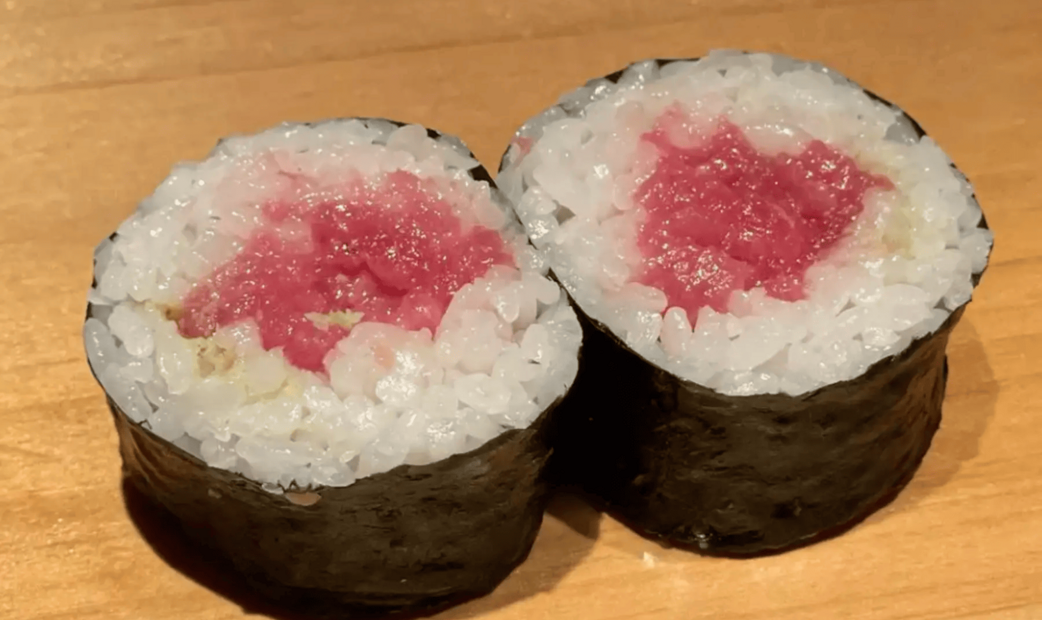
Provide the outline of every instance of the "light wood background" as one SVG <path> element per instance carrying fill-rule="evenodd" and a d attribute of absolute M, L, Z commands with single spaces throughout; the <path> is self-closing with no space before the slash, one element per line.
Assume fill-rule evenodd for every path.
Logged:
<path fill-rule="evenodd" d="M 421 123 L 463 136 L 486 165 L 494 167 L 514 128 L 565 90 L 643 57 L 699 55 L 714 47 L 765 49 L 822 60 L 911 111 L 972 178 L 998 240 L 991 266 L 950 346 L 951 376 L 941 432 L 914 482 L 893 504 L 841 538 L 784 555 L 748 561 L 708 559 L 656 547 L 569 497 L 557 498 L 529 560 L 492 595 L 440 615 L 440 620 L 608 619 L 1042 619 L 1042 409 L 1039 405 L 1042 200 L 1042 3 L 1037 0 L 489 0 L 3 0 L 0 9 L 0 358 L 0 618 L 24 620 L 223 620 L 245 617 L 235 586 L 185 552 L 157 516 L 123 498 L 113 426 L 84 360 L 80 335 L 93 246 L 118 225 L 178 160 L 200 158 L 224 134 L 257 130 L 286 119 L 304 120 L 346 115 L 380 115 Z"/>

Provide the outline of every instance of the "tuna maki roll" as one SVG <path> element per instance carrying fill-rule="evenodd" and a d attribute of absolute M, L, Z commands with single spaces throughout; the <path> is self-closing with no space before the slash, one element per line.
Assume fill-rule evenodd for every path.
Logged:
<path fill-rule="evenodd" d="M 946 378 L 945 345 L 987 263 L 993 240 L 970 184 L 916 122 L 897 108 L 825 67 L 777 55 L 720 51 L 699 60 L 655 60 L 637 63 L 578 89 L 523 126 L 506 152 L 497 181 L 513 201 L 533 243 L 547 254 L 552 272 L 573 298 L 585 335 L 584 365 L 574 391 L 585 409 L 563 421 L 559 447 L 563 475 L 587 489 L 619 517 L 644 534 L 708 553 L 745 555 L 782 550 L 842 531 L 889 499 L 911 478 L 939 425 Z"/>
<path fill-rule="evenodd" d="M 345 119 L 312 124 L 286 124 L 255 135 L 222 140 L 205 162 L 180 165 L 97 250 L 84 334 L 90 367 L 104 390 L 119 434 L 124 471 L 130 482 L 176 517 L 188 534 L 227 557 L 265 595 L 336 615 L 358 611 L 433 607 L 489 592 L 526 557 L 540 524 L 545 503 L 550 419 L 575 379 L 582 334 L 578 320 L 503 196 L 461 141 L 421 127 L 374 119 Z"/>

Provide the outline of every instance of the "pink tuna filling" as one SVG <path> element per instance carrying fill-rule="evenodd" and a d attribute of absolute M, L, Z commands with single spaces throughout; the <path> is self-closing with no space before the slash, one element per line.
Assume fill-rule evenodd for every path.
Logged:
<path fill-rule="evenodd" d="M 674 111 L 667 111 L 642 139 L 658 148 L 659 157 L 653 173 L 637 190 L 634 197 L 646 215 L 637 238 L 645 266 L 637 281 L 664 291 L 670 307 L 683 308 L 694 326 L 699 309 L 707 306 L 725 313 L 732 292 L 763 286 L 769 296 L 790 301 L 803 298 L 805 271 L 843 237 L 845 231 L 862 211 L 865 193 L 872 188 L 892 189 L 889 179 L 862 171 L 853 159 L 815 139 L 798 155 L 759 153 L 737 126 L 721 118 L 714 133 L 701 145 L 689 148 L 677 146 L 668 137 L 668 124 L 682 121 Z"/>
<path fill-rule="evenodd" d="M 310 203 L 305 200 L 273 202 L 265 207 L 266 223 L 257 230 L 233 259 L 217 268 L 207 279 L 196 284 L 185 299 L 178 329 L 183 336 L 191 338 L 211 335 L 218 328 L 252 318 L 256 321 L 264 349 L 282 347 L 288 362 L 304 370 L 322 371 L 325 356 L 351 328 L 304 316 L 346 311 L 363 313 L 364 320 L 393 324 L 408 330 L 427 328 L 435 332 L 454 292 L 487 272 L 492 265 L 515 263 L 498 232 L 481 226 L 466 227 L 429 183 L 401 170 L 391 174 L 376 188 L 353 188 L 349 198 Z M 280 234 L 280 229 L 295 226 L 311 232 L 302 238 Z"/>

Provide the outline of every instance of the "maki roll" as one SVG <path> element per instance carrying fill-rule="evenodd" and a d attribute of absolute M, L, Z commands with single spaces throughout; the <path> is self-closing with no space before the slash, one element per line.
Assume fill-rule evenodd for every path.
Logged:
<path fill-rule="evenodd" d="M 97 250 L 84 334 L 90 367 L 104 390 L 119 434 L 124 471 L 131 484 L 175 515 L 189 535 L 228 558 L 264 595 L 336 616 L 356 611 L 428 608 L 487 593 L 528 554 L 541 521 L 545 501 L 549 422 L 577 374 L 581 326 L 500 192 L 461 141 L 421 127 L 374 119 L 345 119 L 312 124 L 287 124 L 253 135 L 222 140 L 205 162 L 180 165 Z"/>
<path fill-rule="evenodd" d="M 577 89 L 521 128 L 503 158 L 498 183 L 515 203 L 532 242 L 546 253 L 553 273 L 573 299 L 585 333 L 584 365 L 574 391 L 585 410 L 561 421 L 562 475 L 587 489 L 615 515 L 646 535 L 708 553 L 744 555 L 782 550 L 842 531 L 888 500 L 908 481 L 926 452 L 940 421 L 946 378 L 945 345 L 986 265 L 993 239 L 969 183 L 919 125 L 899 109 L 821 65 L 781 56 L 726 51 L 697 60 L 644 61 Z"/>

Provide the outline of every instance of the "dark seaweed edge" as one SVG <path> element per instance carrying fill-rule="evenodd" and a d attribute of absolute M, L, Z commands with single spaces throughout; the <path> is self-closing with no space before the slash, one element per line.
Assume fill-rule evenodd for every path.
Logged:
<path fill-rule="evenodd" d="M 252 587 L 265 598 L 278 604 L 291 603 L 323 618 L 344 617 L 345 613 L 353 617 L 378 617 L 390 614 L 431 614 L 489 594 L 518 566 L 527 559 L 534 544 L 550 494 L 550 469 L 553 453 L 553 442 L 549 439 L 557 433 L 558 409 L 569 407 L 577 375 L 567 387 L 564 393 L 543 409 L 533 422 L 524 428 L 507 429 L 470 451 L 451 455 L 438 461 L 420 466 L 403 464 L 389 470 L 358 479 L 345 486 L 309 485 L 301 487 L 292 482 L 288 488 L 279 484 L 280 494 L 265 490 L 262 484 L 239 473 L 214 467 L 179 446 L 156 435 L 145 422 L 135 422 L 126 415 L 105 390 L 95 369 L 88 359 L 87 367 L 103 393 L 118 431 L 123 424 L 129 429 L 136 429 L 165 449 L 171 451 L 201 470 L 221 472 L 231 477 L 234 485 L 271 496 L 284 496 L 285 492 L 314 492 L 325 498 L 328 494 L 351 489 L 358 483 L 379 484 L 407 473 L 423 476 L 437 466 L 459 465 L 494 451 L 501 446 L 530 434 L 531 442 L 544 444 L 546 451 L 538 480 L 542 488 L 528 500 L 539 504 L 536 521 L 521 556 L 503 566 L 502 575 L 484 575 L 484 583 L 450 593 L 423 597 L 406 604 L 394 603 L 389 605 L 378 599 L 345 604 L 342 600 L 329 600 L 329 592 L 322 589 L 303 589 L 248 577 Z M 505 197 L 487 170 L 463 141 L 457 138 L 464 151 L 477 165 L 465 171 L 473 180 L 487 183 L 494 202 L 509 216 L 510 224 L 523 235 L 527 244 L 531 245 L 511 201 Z M 410 123 L 378 117 L 338 117 L 324 120 L 282 124 L 312 127 L 321 123 L 357 120 L 367 124 L 371 121 L 386 122 L 401 128 Z M 135 484 L 146 499 L 168 512 L 172 512 L 147 489 Z M 450 135 L 421 125 L 430 139 L 439 140 Z M 96 256 L 92 268 L 91 290 L 97 289 Z M 224 560 L 233 558 L 204 544 L 199 550 L 218 553 Z M 88 301 L 84 321 L 94 317 L 94 304 Z M 215 155 L 226 138 L 221 138 L 207 157 Z M 577 354 L 581 365 L 584 345 L 581 341 Z M 118 232 L 113 232 L 105 238 L 111 242 L 117 240 Z M 124 456 L 124 479 L 128 475 Z"/>
<path fill-rule="evenodd" d="M 780 546 L 770 546 L 758 547 L 751 551 L 740 547 L 712 546 L 719 541 L 709 539 L 710 545 L 703 545 L 679 540 L 646 528 L 638 520 L 628 517 L 619 506 L 611 501 L 572 482 L 566 487 L 598 511 L 609 514 L 625 527 L 645 539 L 667 549 L 675 549 L 708 557 L 736 560 L 752 560 L 780 555 L 817 544 L 843 535 L 859 526 L 881 509 L 891 504 L 903 491 L 914 478 L 931 445 L 936 432 L 939 428 L 941 421 L 939 417 L 936 423 L 927 429 L 927 444 L 921 456 L 910 463 L 902 477 L 875 500 L 866 504 L 856 515 L 846 520 Z M 944 359 L 944 375 L 946 381 L 948 374 L 948 360 Z"/>
<path fill-rule="evenodd" d="M 198 532 L 181 523 L 182 528 L 197 552 L 241 573 L 258 598 L 296 613 L 302 612 L 317 618 L 377 618 L 389 615 L 427 616 L 490 594 L 521 564 L 529 557 L 541 524 L 551 488 L 548 473 L 553 451 L 549 446 L 544 459 L 539 484 L 543 488 L 528 500 L 537 508 L 530 538 L 523 544 L 523 554 L 500 567 L 496 574 L 485 573 L 474 578 L 467 586 L 448 593 L 436 593 L 415 598 L 406 603 L 401 602 L 402 596 L 362 594 L 347 602 L 341 597 L 349 592 L 288 586 L 262 576 L 244 573 L 235 566 L 233 557 L 210 542 L 200 539 Z M 455 454 L 425 466 L 404 465 L 357 480 L 350 485 L 340 487 L 318 486 L 309 489 L 323 497 L 319 503 L 335 500 L 337 492 L 351 492 L 357 483 L 380 486 L 394 479 L 429 477 L 434 466 L 457 468 L 513 442 L 527 441 L 537 444 L 552 445 L 548 438 L 554 433 L 555 412 L 560 408 L 568 406 L 568 392 L 548 406 L 530 426 L 524 429 L 509 429 L 472 451 Z M 174 444 L 155 435 L 145 426 L 130 419 L 106 393 L 106 402 L 118 431 L 121 427 L 144 434 L 147 439 L 180 456 L 201 471 L 218 473 L 232 481 L 228 484 L 275 499 L 280 496 L 263 489 L 261 484 L 238 473 L 212 467 Z M 168 513 L 179 523 L 181 518 L 155 496 L 155 492 L 137 480 L 125 463 L 123 469 L 124 484 L 130 484 L 154 506 Z M 298 506 L 287 500 L 283 510 L 297 510 Z M 221 486 L 219 481 L 210 488 Z"/>
<path fill-rule="evenodd" d="M 857 509 L 823 527 L 802 528 L 805 532 L 781 538 L 766 521 L 756 537 L 734 536 L 702 521 L 709 514 L 697 505 L 686 512 L 696 521 L 688 522 L 695 528 L 685 533 L 674 529 L 663 530 L 653 521 L 645 524 L 648 513 L 633 503 L 632 482 L 611 471 L 614 461 L 601 453 L 595 455 L 596 471 L 577 464 L 590 457 L 590 449 L 576 444 L 559 443 L 554 473 L 558 484 L 579 488 L 588 502 L 643 537 L 664 546 L 715 557 L 739 559 L 775 555 L 835 537 L 850 530 L 896 498 L 911 480 L 928 451 L 941 420 L 940 400 L 936 410 L 927 409 L 923 417 L 925 424 L 915 435 L 917 442 L 893 470 L 899 477 L 867 494 Z M 874 363 L 863 375 L 795 396 L 784 394 L 764 394 L 745 396 L 727 396 L 696 383 L 681 379 L 648 361 L 628 347 L 612 332 L 576 307 L 588 338 L 606 340 L 613 348 L 611 365 L 620 364 L 632 370 L 633 364 L 626 361 L 627 356 L 647 368 L 652 382 L 666 393 L 686 392 L 692 398 L 721 407 L 725 402 L 733 414 L 754 416 L 757 425 L 769 423 L 775 411 L 791 419 L 794 413 L 824 402 L 833 402 L 840 410 L 847 406 L 836 400 L 838 395 L 859 393 L 868 385 L 891 373 L 894 367 L 906 366 L 938 341 L 943 348 L 966 308 L 965 304 L 953 311 L 938 330 L 915 340 L 901 352 Z M 586 428 L 580 417 L 587 412 L 573 412 L 562 424 L 570 425 L 570 430 L 560 432 L 565 441 L 577 442 L 578 429 Z M 941 386 L 947 382 L 948 364 L 942 348 L 938 360 L 942 369 Z M 636 447 L 638 453 L 658 452 L 668 447 L 654 443 Z M 640 380 L 624 389 L 629 391 L 645 389 L 649 381 L 642 371 Z M 590 379 L 586 378 L 579 391 L 589 399 Z M 662 500 L 649 498 L 640 501 L 662 508 Z M 681 469 L 692 466 L 682 459 L 669 466 Z M 593 425 L 598 408 L 586 409 Z M 745 425 L 733 417 L 731 423 L 737 428 Z M 595 399 L 601 408 L 614 404 Z M 633 426 L 643 429 L 647 422 L 636 421 Z M 847 510 L 838 505 L 834 508 L 841 514 Z M 681 416 L 691 416 L 691 410 L 683 410 Z M 734 490 L 736 494 L 751 492 Z M 608 381 L 620 381 L 619 376 Z"/>

